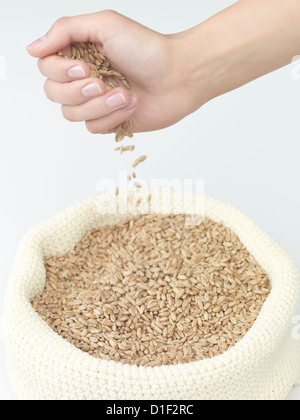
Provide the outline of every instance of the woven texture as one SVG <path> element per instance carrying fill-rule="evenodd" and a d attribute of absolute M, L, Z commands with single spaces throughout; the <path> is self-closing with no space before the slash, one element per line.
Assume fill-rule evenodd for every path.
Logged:
<path fill-rule="evenodd" d="M 29 232 L 20 245 L 7 291 L 5 308 L 7 361 L 10 378 L 18 398 L 28 400 L 83 400 L 100 399 L 119 400 L 134 399 L 151 400 L 156 399 L 243 400 L 280 400 L 285 398 L 296 382 L 300 361 L 300 341 L 296 336 L 294 320 L 298 297 L 298 284 L 295 266 L 288 255 L 247 216 L 233 207 L 210 197 L 197 196 L 191 193 L 169 192 L 169 203 L 163 196 L 164 190 L 152 191 L 151 213 L 180 213 L 183 203 L 187 213 L 195 211 L 193 204 L 200 198 L 206 216 L 232 229 L 240 238 L 244 245 L 266 271 L 272 281 L 272 291 L 252 329 L 236 346 L 220 356 L 211 359 L 182 365 L 147 368 L 120 364 L 112 361 L 100 360 L 82 352 L 56 334 L 39 316 L 33 309 L 30 302 L 44 287 L 46 278 L 43 258 L 68 252 L 77 244 L 88 230 L 128 219 L 129 214 L 116 214 L 116 197 L 112 194 L 102 194 L 79 203 Z"/>

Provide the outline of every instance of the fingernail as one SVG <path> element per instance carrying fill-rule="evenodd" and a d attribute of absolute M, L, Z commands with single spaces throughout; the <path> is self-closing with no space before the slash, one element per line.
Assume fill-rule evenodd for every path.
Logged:
<path fill-rule="evenodd" d="M 137 104 L 137 99 L 133 96 L 132 96 L 128 104 L 124 109 L 126 111 L 130 110 L 136 106 Z"/>
<path fill-rule="evenodd" d="M 124 95 L 121 93 L 117 93 L 108 97 L 106 101 L 108 106 L 111 108 L 116 108 L 121 106 L 125 104 L 126 103 L 126 99 Z"/>
<path fill-rule="evenodd" d="M 40 47 L 46 42 L 47 42 L 47 36 L 43 36 L 27 46 L 28 49 L 36 49 Z"/>
<path fill-rule="evenodd" d="M 82 92 L 83 96 L 88 97 L 94 97 L 98 96 L 102 94 L 102 91 L 99 85 L 95 83 L 91 83 L 87 85 L 82 89 Z"/>
<path fill-rule="evenodd" d="M 81 66 L 75 66 L 71 68 L 67 72 L 69 76 L 70 77 L 74 79 L 78 79 L 85 78 L 86 76 L 86 74 L 84 70 Z"/>

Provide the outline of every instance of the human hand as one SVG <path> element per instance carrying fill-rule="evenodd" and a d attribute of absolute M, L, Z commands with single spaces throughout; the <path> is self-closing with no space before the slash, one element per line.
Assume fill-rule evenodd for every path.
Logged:
<path fill-rule="evenodd" d="M 299 0 L 286 0 L 283 5 L 281 0 L 242 0 L 197 26 L 181 33 L 170 35 L 163 35 L 153 31 L 113 11 L 105 11 L 94 14 L 61 19 L 56 22 L 47 35 L 29 46 L 28 51 L 32 56 L 40 58 L 39 63 L 40 70 L 47 78 L 45 89 L 47 96 L 52 100 L 61 104 L 64 116 L 71 121 L 86 121 L 87 129 L 93 133 L 106 133 L 114 131 L 116 127 L 130 117 L 133 124 L 133 132 L 139 132 L 157 130 L 172 125 L 199 108 L 211 99 L 228 92 L 291 62 L 293 57 L 298 54 L 300 46 L 299 24 L 300 12 Z M 95 43 L 101 52 L 107 57 L 114 67 L 123 73 L 129 81 L 132 87 L 130 92 L 123 88 L 117 88 L 108 92 L 100 79 L 90 78 L 90 70 L 87 64 L 80 61 L 66 60 L 56 54 L 61 49 L 67 50 L 71 43 L 88 41 Z"/>
<path fill-rule="evenodd" d="M 178 42 L 175 38 L 157 33 L 113 11 L 104 11 L 94 14 L 60 19 L 53 26 L 47 35 L 29 46 L 28 51 L 33 57 L 39 57 L 39 67 L 42 74 L 47 77 L 45 91 L 49 99 L 62 105 L 62 111 L 65 118 L 70 121 L 85 121 L 89 131 L 93 133 L 110 133 L 121 123 L 130 117 L 133 124 L 133 132 L 141 132 L 161 129 L 175 123 L 197 109 L 201 104 L 192 93 L 193 87 L 190 94 L 185 72 L 183 71 Z M 132 87 L 130 91 L 120 87 L 107 92 L 104 82 L 97 78 L 90 78 L 90 67 L 85 62 L 74 60 L 65 60 L 56 54 L 60 50 L 68 51 L 71 43 L 93 41 L 102 53 L 107 57 L 114 67 L 123 73 L 129 81 Z"/>

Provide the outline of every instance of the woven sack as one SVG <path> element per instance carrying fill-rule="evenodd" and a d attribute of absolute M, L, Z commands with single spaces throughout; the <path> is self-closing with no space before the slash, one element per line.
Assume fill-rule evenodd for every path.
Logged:
<path fill-rule="evenodd" d="M 200 197 L 203 203 L 205 216 L 222 223 L 234 231 L 248 250 L 266 271 L 272 281 L 272 291 L 252 329 L 237 345 L 218 357 L 188 364 L 148 368 L 125 365 L 111 361 L 96 359 L 76 348 L 54 332 L 39 316 L 31 306 L 32 299 L 44 289 L 45 279 L 44 257 L 67 253 L 77 244 L 88 230 L 102 226 L 114 224 L 133 216 L 121 213 L 114 194 L 105 193 L 77 204 L 29 232 L 20 245 L 8 287 L 5 308 L 7 361 L 10 378 L 18 399 L 30 400 L 89 400 L 93 399 L 124 400 L 130 399 L 153 400 L 183 400 L 187 399 L 210 400 L 280 400 L 285 398 L 297 381 L 297 373 L 300 366 L 300 342 L 294 320 L 298 297 L 298 286 L 296 270 L 289 256 L 246 215 L 233 207 L 210 197 Z M 169 192 L 170 202 L 163 197 L 163 190 L 152 191 L 151 213 L 181 213 L 183 203 L 188 214 L 194 212 L 194 203 L 200 196 L 191 193 Z"/>

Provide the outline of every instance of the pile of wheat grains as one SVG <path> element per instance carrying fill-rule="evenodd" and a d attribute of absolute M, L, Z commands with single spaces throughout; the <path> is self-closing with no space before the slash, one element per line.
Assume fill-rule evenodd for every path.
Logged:
<path fill-rule="evenodd" d="M 206 218 L 199 226 L 187 226 L 185 216 L 179 215 L 164 216 L 154 215 L 145 215 L 114 226 L 108 226 L 89 231 L 73 250 L 65 255 L 50 257 L 45 262 L 47 278 L 44 290 L 32 302 L 33 307 L 53 330 L 78 348 L 97 358 L 112 360 L 126 364 L 149 367 L 192 362 L 220 355 L 240 341 L 252 326 L 270 292 L 270 282 L 266 274 L 231 230 Z"/>

